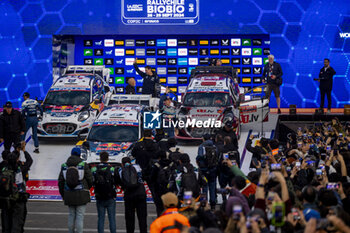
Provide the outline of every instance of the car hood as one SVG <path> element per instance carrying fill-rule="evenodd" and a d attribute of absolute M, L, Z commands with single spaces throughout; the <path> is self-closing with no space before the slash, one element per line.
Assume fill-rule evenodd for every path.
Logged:
<path fill-rule="evenodd" d="M 107 151 L 108 152 L 110 156 L 116 156 L 121 153 L 123 153 L 129 150 L 133 144 L 133 142 L 89 142 L 90 149 L 91 153 L 92 153 L 97 155 L 103 151 Z"/>
<path fill-rule="evenodd" d="M 84 107 L 84 105 L 65 105 L 61 106 L 51 105 L 44 105 L 43 110 L 46 113 L 53 117 L 68 117 L 72 115 L 73 114 L 80 112 Z"/>

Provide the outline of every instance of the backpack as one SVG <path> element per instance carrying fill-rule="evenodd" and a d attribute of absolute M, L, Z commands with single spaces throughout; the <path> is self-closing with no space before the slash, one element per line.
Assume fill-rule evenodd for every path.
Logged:
<path fill-rule="evenodd" d="M 169 155 L 168 155 L 170 160 L 176 164 L 178 164 L 180 158 L 181 152 L 179 152 L 179 148 L 176 148 L 176 150 L 174 152 L 169 150 L 168 153 L 169 151 Z"/>
<path fill-rule="evenodd" d="M 18 188 L 16 184 L 16 180 L 15 177 L 16 175 L 14 171 L 5 167 L 5 168 L 2 169 L 0 176 L 0 209 L 5 209 L 10 208 L 13 203 L 18 199 L 19 195 Z"/>
<path fill-rule="evenodd" d="M 139 186 L 138 177 L 137 171 L 133 165 L 129 165 L 122 168 L 121 173 L 121 178 L 123 183 L 125 187 L 125 188 L 129 189 L 133 189 Z"/>
<path fill-rule="evenodd" d="M 167 166 L 164 167 L 157 163 L 155 165 L 159 170 L 156 178 L 157 186 L 160 190 L 161 192 L 165 194 L 168 190 L 168 185 L 171 177 L 173 173 L 173 169 L 172 167 L 173 163 L 171 163 Z"/>
<path fill-rule="evenodd" d="M 205 155 L 204 156 L 206 165 L 208 168 L 215 167 L 218 165 L 219 160 L 218 156 L 216 152 L 216 147 L 214 146 L 206 146 L 208 147 L 204 147 L 205 153 Z"/>
<path fill-rule="evenodd" d="M 102 167 L 98 166 L 96 171 L 94 175 L 94 188 L 96 197 L 100 199 L 106 200 L 115 196 L 114 184 L 114 180 L 111 171 L 113 172 L 114 170 L 115 169 L 110 166 L 109 166 L 104 169 Z"/>
<path fill-rule="evenodd" d="M 83 189 L 82 182 L 82 181 L 84 177 L 84 168 L 85 164 L 83 161 L 76 166 L 68 166 L 67 164 L 63 164 L 62 166 L 64 179 L 65 179 L 66 187 L 67 188 L 70 190 L 74 190 Z"/>
<path fill-rule="evenodd" d="M 181 182 L 181 188 L 184 194 L 185 191 L 192 191 L 193 195 L 193 197 L 198 197 L 200 194 L 200 187 L 198 182 L 197 179 L 195 171 L 192 169 L 188 170 L 185 166 L 184 169 L 183 173 L 182 171 Z"/>

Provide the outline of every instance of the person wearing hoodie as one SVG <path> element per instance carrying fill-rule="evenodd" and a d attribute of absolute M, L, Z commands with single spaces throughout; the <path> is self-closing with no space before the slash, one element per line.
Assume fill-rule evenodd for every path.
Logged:
<path fill-rule="evenodd" d="M 214 210 L 216 205 L 216 192 L 217 168 L 219 161 L 217 150 L 209 134 L 205 134 L 204 136 L 203 134 L 203 143 L 199 146 L 198 150 L 198 154 L 196 158 L 197 163 L 199 167 L 200 171 L 206 178 L 208 182 L 206 186 L 202 188 L 204 193 L 208 194 L 208 188 L 209 190 L 209 202 L 212 210 Z"/>
<path fill-rule="evenodd" d="M 93 179 L 91 171 L 88 166 L 80 157 L 81 151 L 79 147 L 74 147 L 71 152 L 71 155 L 63 165 L 62 163 L 61 169 L 58 180 L 59 191 L 61 195 L 65 205 L 69 207 L 68 225 L 68 229 L 69 233 L 75 233 L 73 232 L 82 233 L 83 231 L 84 215 L 87 203 L 90 202 L 90 193 L 89 191 L 93 183 Z M 78 184 L 73 188 L 71 184 L 75 183 L 74 180 L 78 180 Z"/>

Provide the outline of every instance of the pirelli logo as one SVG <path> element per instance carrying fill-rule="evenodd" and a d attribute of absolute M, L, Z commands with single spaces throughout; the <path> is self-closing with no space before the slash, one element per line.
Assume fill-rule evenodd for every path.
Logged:
<path fill-rule="evenodd" d="M 213 55 L 218 55 L 219 54 L 219 50 L 217 49 L 212 49 L 211 51 L 210 49 L 210 54 Z"/>
<path fill-rule="evenodd" d="M 132 50 L 127 49 L 126 51 L 125 49 L 125 54 L 128 55 L 134 55 L 135 53 L 135 51 L 131 49 Z"/>
<path fill-rule="evenodd" d="M 166 78 L 161 78 L 159 79 L 160 83 L 166 83 Z"/>
<path fill-rule="evenodd" d="M 136 62 L 138 64 L 145 64 L 145 59 L 137 59 Z"/>
<path fill-rule="evenodd" d="M 251 78 L 242 78 L 242 82 L 245 83 L 251 83 Z"/>
<path fill-rule="evenodd" d="M 225 64 L 230 64 L 230 59 L 221 59 L 222 63 Z"/>
<path fill-rule="evenodd" d="M 209 41 L 207 40 L 200 40 L 200 45 L 208 45 L 209 43 Z"/>
<path fill-rule="evenodd" d="M 124 41 L 122 40 L 116 40 L 115 43 L 116 46 L 123 46 L 124 45 Z"/>

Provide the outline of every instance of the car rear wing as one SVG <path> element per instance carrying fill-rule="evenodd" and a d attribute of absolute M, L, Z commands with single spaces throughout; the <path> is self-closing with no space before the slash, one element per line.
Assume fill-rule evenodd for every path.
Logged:
<path fill-rule="evenodd" d="M 195 77 L 196 75 L 203 74 L 225 74 L 233 78 L 237 78 L 237 70 L 235 69 L 231 66 L 198 66 L 191 70 L 191 78 Z"/>
<path fill-rule="evenodd" d="M 64 71 L 63 75 L 70 74 L 87 74 L 98 75 L 101 77 L 108 83 L 110 78 L 110 70 L 104 66 L 97 66 L 79 65 L 71 65 L 73 66 L 68 66 Z"/>
<path fill-rule="evenodd" d="M 131 104 L 150 105 L 150 101 L 152 97 L 152 95 L 143 95 L 125 94 L 114 94 L 112 95 L 111 96 L 108 105 L 115 104 L 122 104 L 124 103 Z"/>

